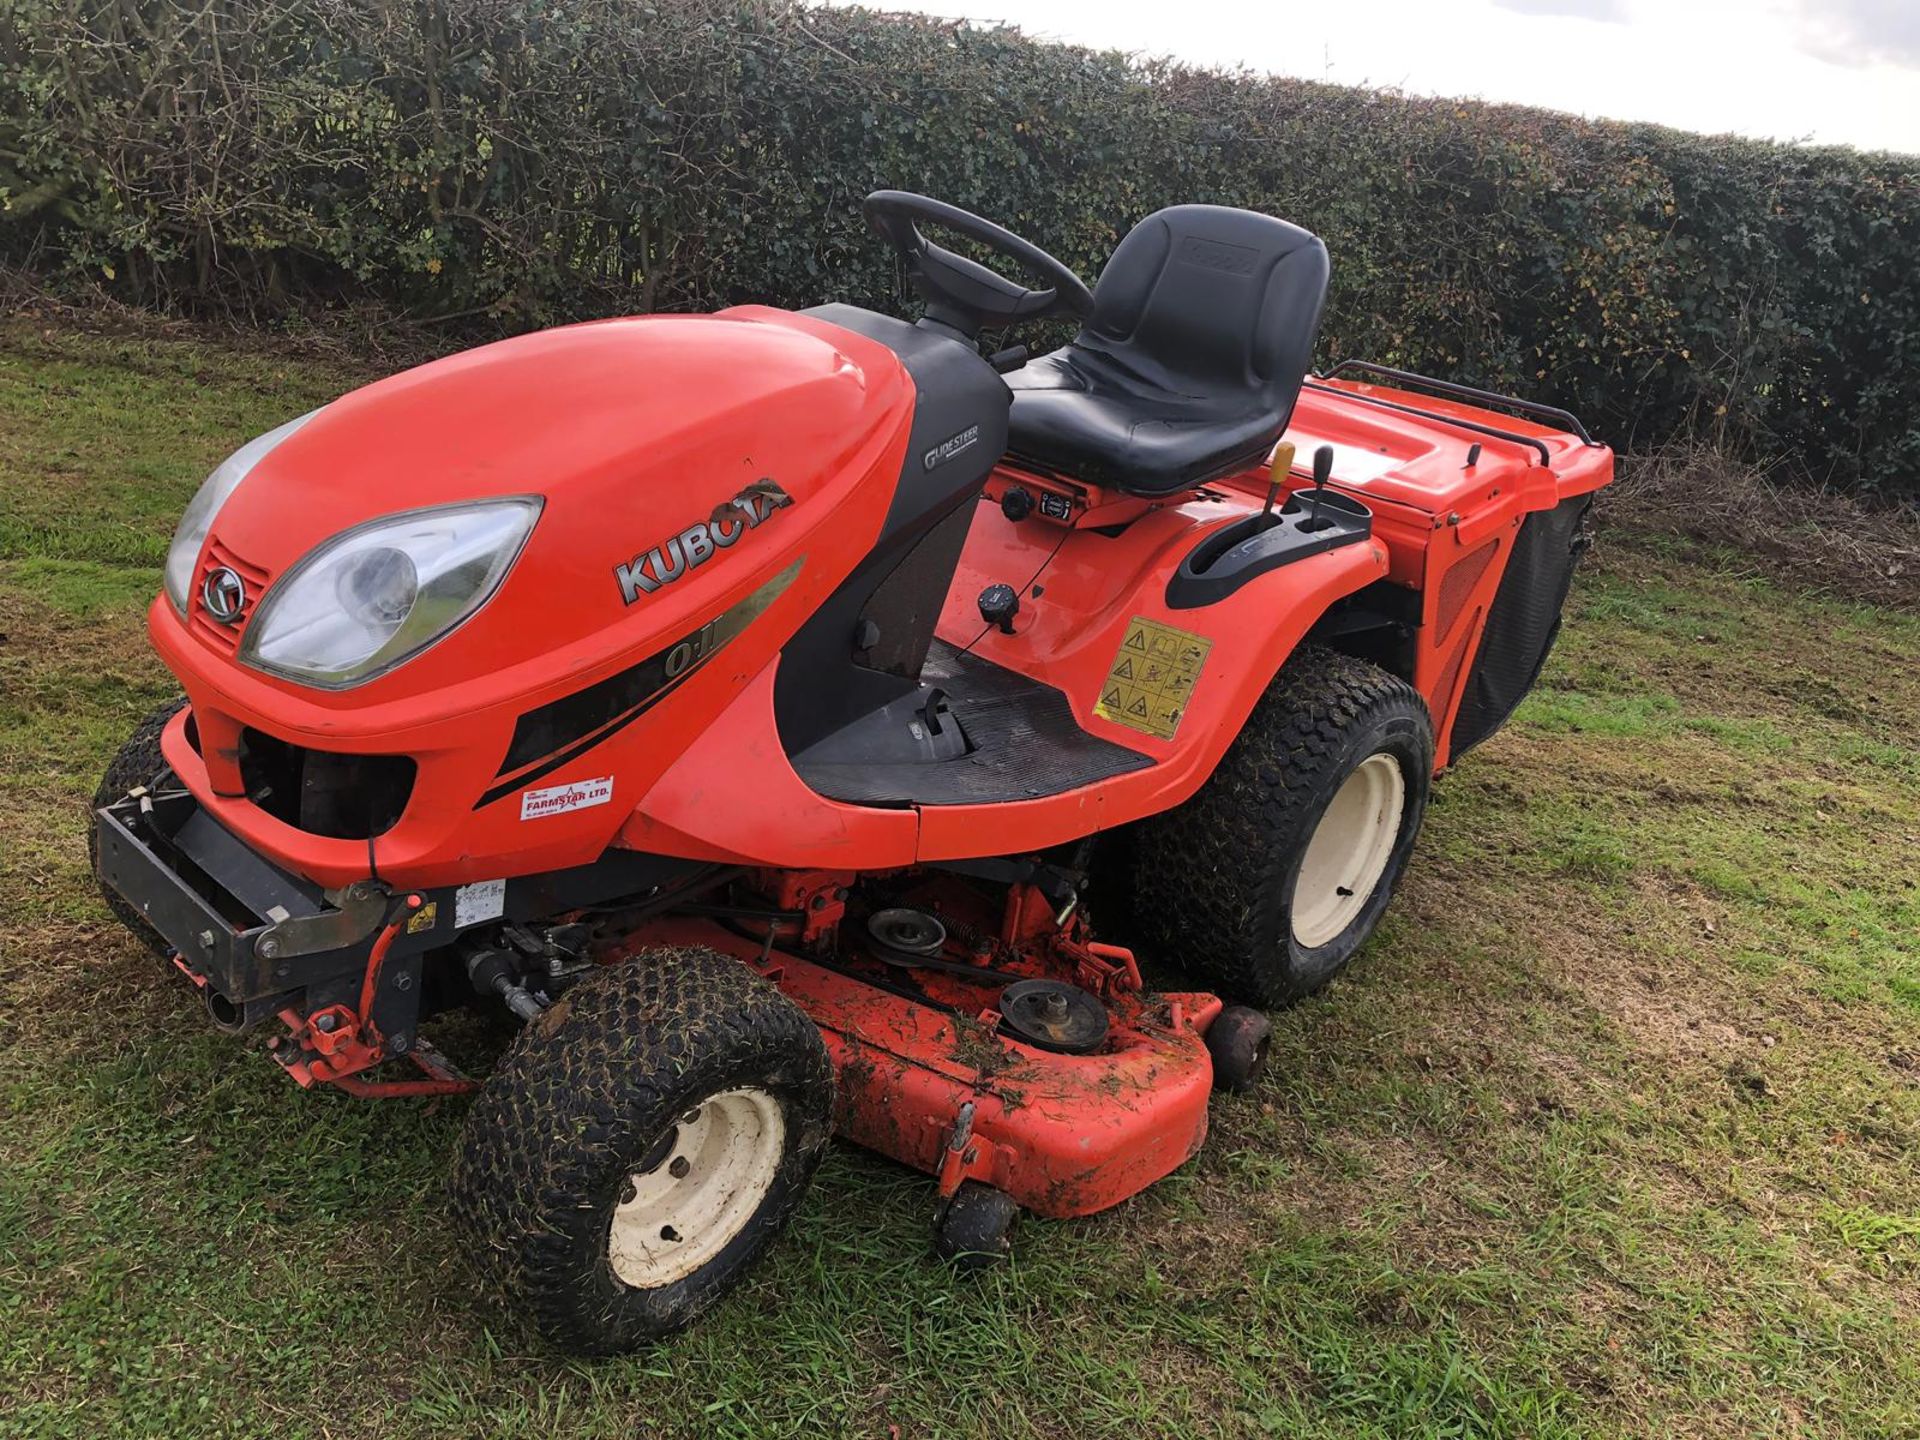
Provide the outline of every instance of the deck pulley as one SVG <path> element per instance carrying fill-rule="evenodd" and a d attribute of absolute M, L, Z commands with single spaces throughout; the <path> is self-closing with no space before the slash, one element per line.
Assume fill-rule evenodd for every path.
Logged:
<path fill-rule="evenodd" d="M 1090 992 L 1067 983 L 1046 979 L 1025 979 L 1007 986 L 998 1001 L 1006 1033 L 1025 1043 L 1056 1052 L 1072 1054 L 1090 1053 L 1104 1042 L 1109 1027 L 1106 1007 Z"/>
<path fill-rule="evenodd" d="M 947 941 L 947 929 L 938 917 L 929 912 L 908 907 L 894 907 L 873 912 L 867 923 L 868 933 L 882 959 L 892 963 L 910 963 L 937 956 Z"/>

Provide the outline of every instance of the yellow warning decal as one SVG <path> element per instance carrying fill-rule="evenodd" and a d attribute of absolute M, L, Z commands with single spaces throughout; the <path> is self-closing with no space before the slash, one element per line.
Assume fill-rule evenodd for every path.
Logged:
<path fill-rule="evenodd" d="M 432 929 L 437 922 L 437 901 L 428 901 L 407 920 L 406 928 L 407 934 L 418 934 Z"/>
<path fill-rule="evenodd" d="M 1188 706 L 1212 642 L 1209 638 L 1136 615 L 1131 619 L 1094 709 L 1098 716 L 1164 740 L 1172 739 Z"/>

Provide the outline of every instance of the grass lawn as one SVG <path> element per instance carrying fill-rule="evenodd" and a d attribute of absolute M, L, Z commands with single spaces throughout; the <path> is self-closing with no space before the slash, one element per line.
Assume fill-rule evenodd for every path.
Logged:
<path fill-rule="evenodd" d="M 276 1436 L 926 1435 L 1645 1436 L 1920 1436 L 1920 620 L 1775 589 L 1740 560 L 1605 532 L 1575 591 L 1561 648 L 1519 718 L 1442 782 L 1409 881 L 1376 942 L 1327 994 L 1279 1017 L 1271 1075 L 1254 1097 L 1218 1101 L 1204 1154 L 1169 1181 L 1105 1217 L 1025 1226 L 1011 1268 L 958 1280 L 929 1256 L 930 1182 L 849 1147 L 836 1147 L 793 1229 L 752 1281 L 703 1326 L 647 1354 L 593 1365 L 555 1358 L 476 1292 L 444 1221 L 441 1184 L 465 1107 L 301 1092 L 250 1045 L 211 1032 L 190 989 L 110 925 L 85 869 L 86 798 L 126 730 L 170 689 L 141 628 L 173 519 L 209 467 L 238 442 L 366 377 L 347 366 L 185 338 L 116 339 L 17 323 L 0 328 L 0 1358 L 0 1434 Z"/>

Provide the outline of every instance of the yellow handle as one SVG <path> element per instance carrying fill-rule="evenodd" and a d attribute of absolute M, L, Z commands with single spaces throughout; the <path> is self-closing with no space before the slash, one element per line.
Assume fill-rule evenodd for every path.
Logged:
<path fill-rule="evenodd" d="M 1270 479 L 1272 483 L 1278 485 L 1286 479 L 1292 470 L 1296 451 L 1294 444 L 1288 441 L 1281 441 L 1274 450 L 1270 468 Z"/>

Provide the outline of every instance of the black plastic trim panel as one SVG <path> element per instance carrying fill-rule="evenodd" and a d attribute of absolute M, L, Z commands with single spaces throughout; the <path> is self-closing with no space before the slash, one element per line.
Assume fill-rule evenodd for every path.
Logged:
<path fill-rule="evenodd" d="M 1167 584 L 1166 602 L 1170 609 L 1193 609 L 1219 603 L 1262 574 L 1331 549 L 1364 541 L 1371 536 L 1372 514 L 1365 503 L 1339 492 L 1328 490 L 1320 494 L 1317 512 L 1310 492 L 1295 492 L 1278 511 L 1249 517 L 1214 530 L 1187 555 Z"/>

